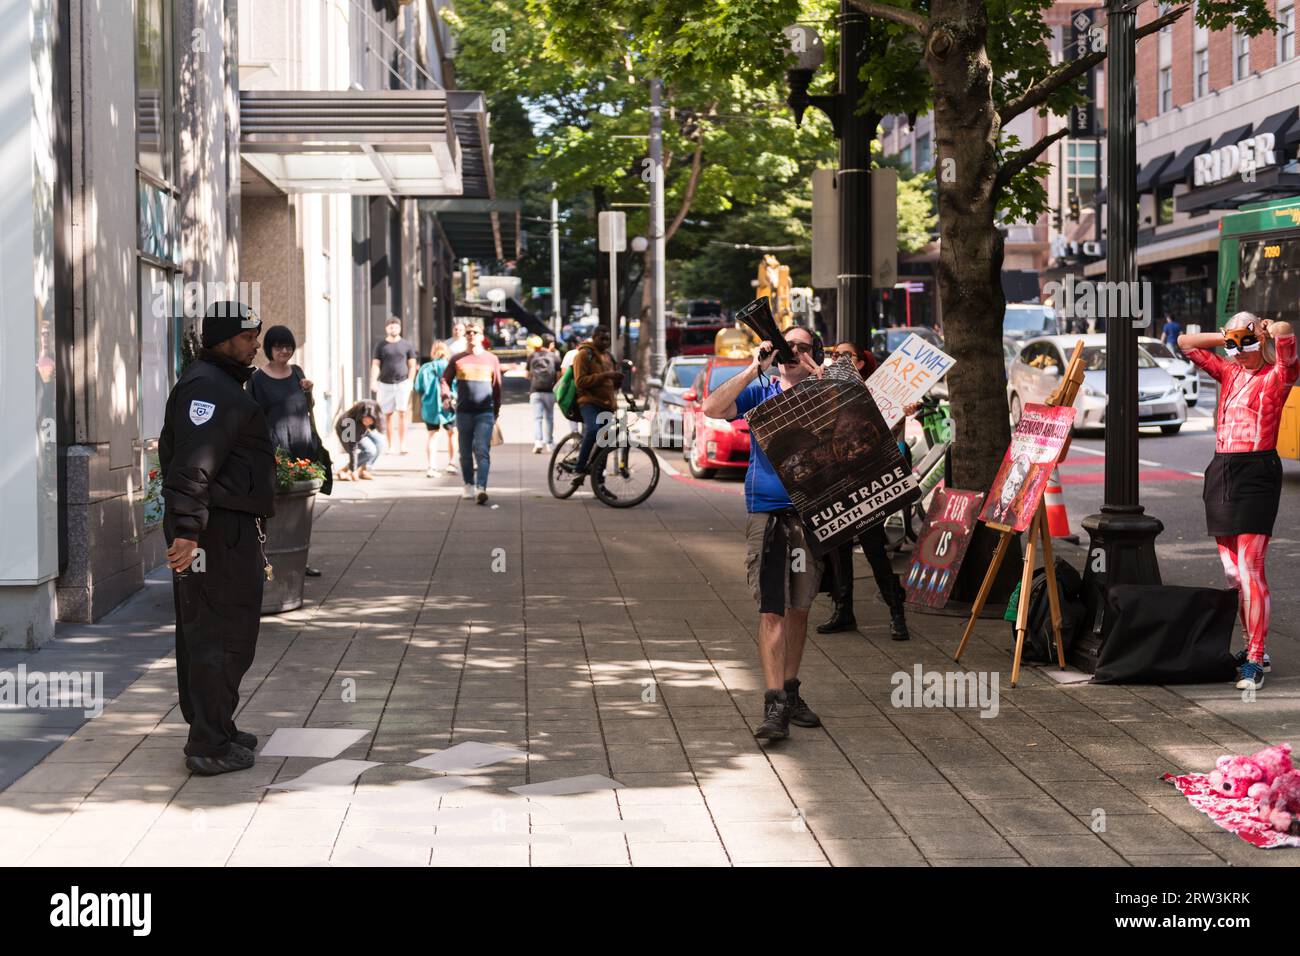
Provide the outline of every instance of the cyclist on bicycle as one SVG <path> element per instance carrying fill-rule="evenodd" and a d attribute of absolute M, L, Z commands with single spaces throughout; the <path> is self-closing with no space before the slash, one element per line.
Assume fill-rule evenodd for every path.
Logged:
<path fill-rule="evenodd" d="M 609 351 L 611 338 L 608 328 L 598 326 L 589 340 L 580 343 L 573 367 L 573 374 L 577 395 L 577 401 L 583 424 L 583 432 L 574 481 L 575 485 L 582 483 L 602 424 L 601 415 L 605 414 L 604 422 L 610 421 L 617 408 L 617 391 L 623 380 L 623 375 L 615 369 L 613 358 Z"/>

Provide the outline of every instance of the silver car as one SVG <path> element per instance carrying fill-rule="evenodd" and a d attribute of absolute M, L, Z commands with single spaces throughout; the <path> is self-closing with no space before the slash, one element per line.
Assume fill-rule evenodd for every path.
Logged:
<path fill-rule="evenodd" d="M 1199 396 L 1199 369 L 1174 349 L 1157 339 L 1149 337 L 1139 337 L 1139 345 L 1149 353 L 1159 365 L 1172 375 L 1182 388 L 1188 407 L 1193 407 L 1197 404 Z"/>
<path fill-rule="evenodd" d="M 709 359 L 708 355 L 680 356 L 672 358 L 667 366 L 662 380 L 655 378 L 649 381 L 650 396 L 647 410 L 651 416 L 651 442 L 654 447 L 681 448 L 683 440 L 683 411 L 685 403 L 681 396 L 691 388 L 692 384 Z"/>
<path fill-rule="evenodd" d="M 1022 345 L 1008 372 L 1008 402 L 1013 423 L 1018 420 L 1026 403 L 1044 403 L 1059 384 L 1066 364 L 1076 342 L 1083 339 L 1084 382 L 1074 404 L 1076 409 L 1075 430 L 1104 429 L 1106 410 L 1106 336 L 1102 334 L 1049 336 L 1032 339 Z M 1181 386 L 1147 351 L 1138 347 L 1138 420 L 1140 427 L 1159 427 L 1165 435 L 1177 434 L 1187 419 L 1187 406 Z"/>

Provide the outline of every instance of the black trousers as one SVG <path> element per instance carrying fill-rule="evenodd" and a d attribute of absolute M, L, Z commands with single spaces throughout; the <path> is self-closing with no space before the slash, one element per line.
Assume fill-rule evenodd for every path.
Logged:
<path fill-rule="evenodd" d="M 872 570 L 873 576 L 883 600 L 892 607 L 895 601 L 899 582 L 886 551 L 887 542 L 883 524 L 862 533 L 857 539 Z M 853 543 L 849 542 L 825 556 L 826 568 L 823 578 L 823 590 L 829 592 L 836 603 L 851 602 L 853 597 Z"/>
<path fill-rule="evenodd" d="M 176 651 L 178 692 L 181 711 L 190 728 L 185 754 L 192 756 L 220 757 L 227 754 L 235 729 L 234 714 L 238 704 L 240 682 L 254 660 L 264 585 L 264 565 L 255 515 L 212 508 L 207 528 L 198 537 L 202 560 L 182 574 L 172 574 L 176 620 Z"/>

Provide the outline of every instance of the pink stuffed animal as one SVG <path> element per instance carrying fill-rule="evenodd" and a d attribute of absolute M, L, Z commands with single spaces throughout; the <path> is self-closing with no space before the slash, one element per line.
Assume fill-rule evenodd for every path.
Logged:
<path fill-rule="evenodd" d="M 1290 771 L 1292 767 L 1290 758 L 1291 748 L 1288 743 L 1266 748 L 1251 756 L 1221 756 L 1216 762 L 1216 769 L 1209 774 L 1209 783 L 1213 789 L 1230 798 L 1251 797 L 1257 800 L 1262 792 L 1257 788 L 1270 786 L 1276 778 Z"/>
<path fill-rule="evenodd" d="M 1266 788 L 1261 784 L 1256 784 L 1250 788 L 1250 795 L 1258 800 L 1258 817 L 1277 831 L 1300 834 L 1300 771 L 1289 770 L 1274 779 L 1270 786 Z"/>

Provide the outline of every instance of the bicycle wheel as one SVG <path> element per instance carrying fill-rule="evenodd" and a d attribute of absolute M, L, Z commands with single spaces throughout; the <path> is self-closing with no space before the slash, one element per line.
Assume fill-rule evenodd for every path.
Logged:
<path fill-rule="evenodd" d="M 547 479 L 550 492 L 558 499 L 566 499 L 574 494 L 580 484 L 574 481 L 581 437 L 579 433 L 570 433 L 557 444 L 549 462 Z"/>
<path fill-rule="evenodd" d="M 602 503 L 614 508 L 628 508 L 639 504 L 648 498 L 657 487 L 660 471 L 658 460 L 650 450 L 641 445 L 622 445 L 605 451 L 593 469 L 593 492 Z"/>

